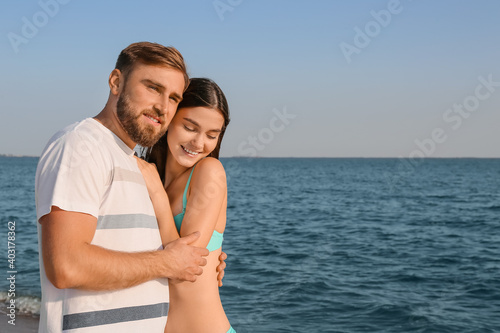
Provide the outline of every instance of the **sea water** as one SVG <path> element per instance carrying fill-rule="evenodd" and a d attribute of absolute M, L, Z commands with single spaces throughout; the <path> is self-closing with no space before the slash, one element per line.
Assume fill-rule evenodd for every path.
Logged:
<path fill-rule="evenodd" d="M 427 159 L 423 160 L 381 159 L 267 159 L 227 158 L 222 160 L 227 172 L 228 186 L 228 217 L 223 249 L 228 255 L 226 273 L 221 291 L 222 302 L 233 327 L 240 332 L 500 332 L 500 159 Z M 0 301 L 6 301 L 9 287 L 7 250 L 8 222 L 16 222 L 16 302 L 23 312 L 36 314 L 39 309 L 40 291 L 34 193 L 34 181 L 37 158 L 0 157 Z"/>

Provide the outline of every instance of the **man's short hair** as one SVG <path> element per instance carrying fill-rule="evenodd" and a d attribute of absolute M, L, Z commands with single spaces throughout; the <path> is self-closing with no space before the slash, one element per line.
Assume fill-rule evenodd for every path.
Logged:
<path fill-rule="evenodd" d="M 129 45 L 129 46 L 122 50 L 116 62 L 115 69 L 119 69 L 125 77 L 130 73 L 136 63 L 139 62 L 146 65 L 163 66 L 178 70 L 183 73 L 185 81 L 185 90 L 189 84 L 189 78 L 184 60 L 181 54 L 178 50 L 171 46 L 167 47 L 157 43 L 145 42 L 138 42 Z"/>

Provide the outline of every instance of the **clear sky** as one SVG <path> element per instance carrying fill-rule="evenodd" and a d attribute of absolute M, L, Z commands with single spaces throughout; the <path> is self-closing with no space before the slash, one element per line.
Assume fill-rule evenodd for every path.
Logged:
<path fill-rule="evenodd" d="M 223 143 L 222 156 L 331 157 L 500 157 L 500 1 L 496 0 L 380 0 L 365 1 L 341 0 L 201 0 L 167 1 L 7 0 L 0 5 L 0 111 L 0 154 L 39 155 L 51 135 L 68 124 L 96 115 L 104 106 L 108 93 L 107 80 L 120 51 L 130 43 L 145 40 L 175 46 L 184 55 L 191 77 L 211 77 L 222 87 L 229 101 L 232 119 Z"/>

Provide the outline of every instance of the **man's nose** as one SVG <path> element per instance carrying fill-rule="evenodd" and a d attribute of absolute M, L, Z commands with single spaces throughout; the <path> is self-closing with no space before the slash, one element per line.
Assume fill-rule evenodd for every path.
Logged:
<path fill-rule="evenodd" d="M 166 119 L 169 119 L 170 114 L 172 111 L 169 102 L 168 98 L 161 98 L 155 103 L 153 107 L 158 116 L 162 117 Z"/>

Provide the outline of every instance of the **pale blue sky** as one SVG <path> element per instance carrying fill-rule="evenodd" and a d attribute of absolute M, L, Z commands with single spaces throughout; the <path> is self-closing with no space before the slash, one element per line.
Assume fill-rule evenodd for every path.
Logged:
<path fill-rule="evenodd" d="M 56 0 L 7 0 L 0 5 L 0 60 L 2 64 L 0 86 L 0 154 L 39 155 L 51 134 L 66 125 L 98 113 L 104 105 L 108 94 L 107 79 L 121 49 L 133 42 L 146 40 L 176 46 L 184 56 L 192 76 L 205 76 L 213 79 L 224 89 L 233 116 L 222 147 L 222 156 L 371 157 L 425 156 L 432 157 L 500 157 L 500 0 L 463 1 L 459 0 L 324 1 L 272 0 L 99 1 L 65 0 L 55 8 Z M 38 31 L 29 30 L 31 23 Z"/>

